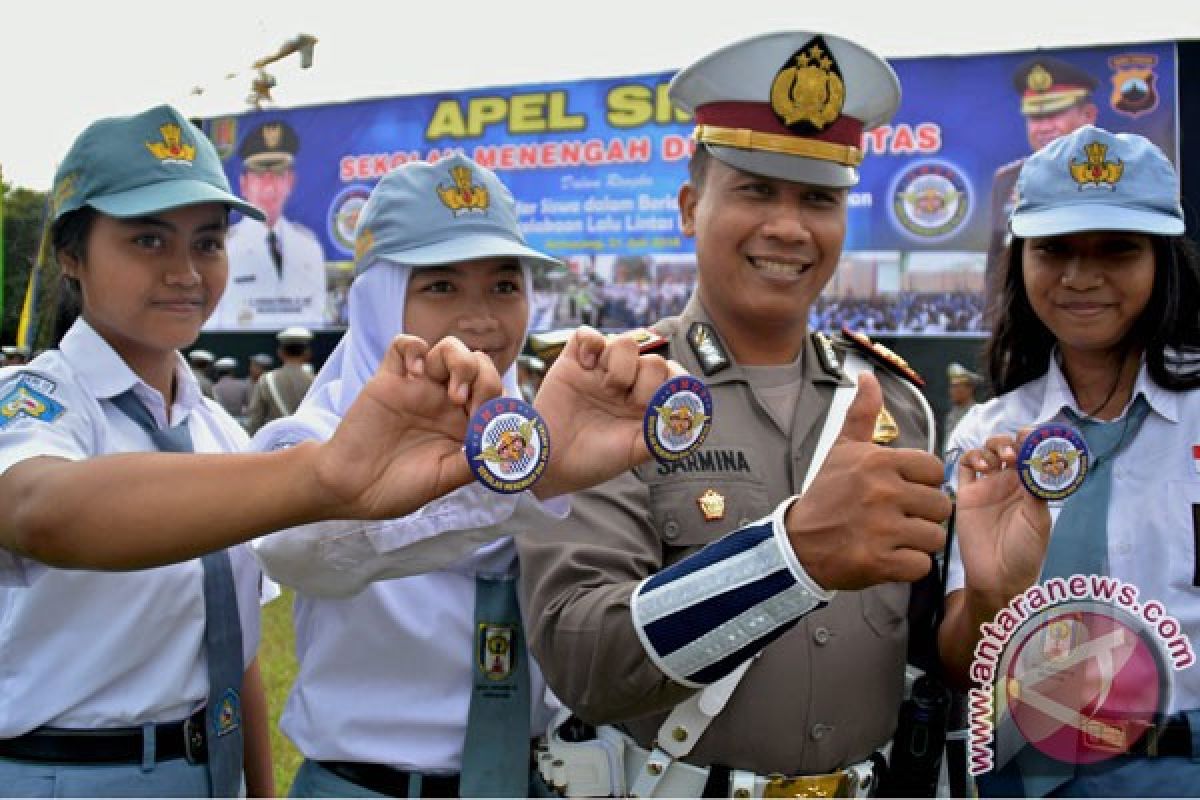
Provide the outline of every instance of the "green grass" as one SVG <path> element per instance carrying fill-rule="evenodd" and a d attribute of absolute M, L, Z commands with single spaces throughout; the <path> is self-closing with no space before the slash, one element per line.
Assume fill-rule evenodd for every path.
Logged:
<path fill-rule="evenodd" d="M 276 793 L 282 796 L 286 795 L 295 774 L 302 760 L 302 756 L 278 728 L 278 721 L 297 671 L 294 649 L 294 637 L 291 617 L 293 598 L 293 591 L 283 587 L 283 595 L 262 609 L 262 634 L 259 655 L 259 663 L 270 713 L 270 733 Z"/>

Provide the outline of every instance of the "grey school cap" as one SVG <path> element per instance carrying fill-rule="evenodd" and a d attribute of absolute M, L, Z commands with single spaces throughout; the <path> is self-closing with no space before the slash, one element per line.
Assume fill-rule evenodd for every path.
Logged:
<path fill-rule="evenodd" d="M 133 116 L 100 119 L 88 126 L 77 138 L 56 172 L 53 191 L 53 214 L 55 221 L 64 214 L 88 205 L 107 215 L 119 218 L 136 217 L 203 203 L 220 203 L 260 220 L 266 218 L 262 211 L 233 194 L 215 149 L 207 137 L 176 109 L 163 105 Z"/>
<path fill-rule="evenodd" d="M 358 274 L 380 259 L 415 267 L 441 265 L 483 258 L 512 256 L 534 265 L 558 266 L 561 262 L 528 246 L 520 230 L 513 196 L 496 175 L 467 157 L 457 153 L 435 162 L 409 162 L 387 173 L 374 188 L 361 213 L 356 234 L 355 263 Z"/>

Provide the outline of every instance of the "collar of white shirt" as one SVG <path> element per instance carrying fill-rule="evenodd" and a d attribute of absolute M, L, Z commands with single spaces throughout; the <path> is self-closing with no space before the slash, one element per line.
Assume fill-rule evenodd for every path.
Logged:
<path fill-rule="evenodd" d="M 142 380 L 110 345 L 80 316 L 64 336 L 59 347 L 64 359 L 89 391 L 97 398 L 112 398 L 131 388 L 151 412 L 160 426 L 167 425 L 165 401 L 161 394 Z M 170 419 L 175 425 L 184 420 L 189 412 L 203 404 L 203 397 L 197 381 L 182 355 L 176 352 L 175 378 L 177 391 Z"/>
<path fill-rule="evenodd" d="M 1044 421 L 1055 418 L 1064 407 L 1070 409 L 1082 416 L 1084 412 L 1079 407 L 1059 363 L 1059 355 L 1057 349 L 1051 355 L 1049 368 L 1044 379 L 1044 388 L 1041 407 L 1037 418 Z M 1179 393 L 1168 390 L 1155 383 L 1149 375 L 1145 360 L 1143 357 L 1131 397 L 1137 397 L 1139 393 L 1145 397 L 1151 409 L 1160 416 L 1171 422 L 1177 422 L 1179 418 Z"/>

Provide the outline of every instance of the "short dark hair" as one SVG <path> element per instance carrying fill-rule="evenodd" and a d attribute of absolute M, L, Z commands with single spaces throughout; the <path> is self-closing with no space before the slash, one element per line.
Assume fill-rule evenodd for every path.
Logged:
<path fill-rule="evenodd" d="M 704 144 L 698 144 L 688 163 L 689 182 L 695 190 L 700 191 L 707 175 L 710 160 L 714 157 Z"/>
<path fill-rule="evenodd" d="M 1200 253 L 1195 244 L 1183 236 L 1151 236 L 1155 261 L 1154 283 L 1150 299 L 1128 334 L 1128 343 L 1143 346 L 1149 375 L 1158 385 L 1175 390 L 1200 387 Z M 996 394 L 1007 393 L 1046 373 L 1056 338 L 1035 313 L 1029 300 L 1023 280 L 1023 238 L 1013 236 L 989 316 L 993 319 L 992 334 L 985 348 L 985 358 L 992 389 Z"/>

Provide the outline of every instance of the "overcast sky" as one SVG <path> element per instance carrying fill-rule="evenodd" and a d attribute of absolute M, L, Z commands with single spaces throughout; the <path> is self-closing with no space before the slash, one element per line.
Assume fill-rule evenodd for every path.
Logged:
<path fill-rule="evenodd" d="M 676 68 L 729 41 L 774 29 L 822 30 L 853 38 L 887 56 L 939 55 L 1200 37 L 1200 8 L 1194 0 L 951 0 L 828 2 L 596 0 L 457 0 L 422 3 L 410 2 L 202 0 L 166 2 L 23 0 L 4 4 L 0 37 L 0 164 L 6 181 L 38 189 L 48 189 L 56 164 L 76 134 L 95 117 L 136 112 L 165 100 L 196 117 L 244 110 L 254 61 L 302 31 L 319 37 L 313 69 L 300 70 L 295 55 L 269 69 L 280 82 L 274 97 L 281 107 L 355 98 L 635 74 Z"/>

